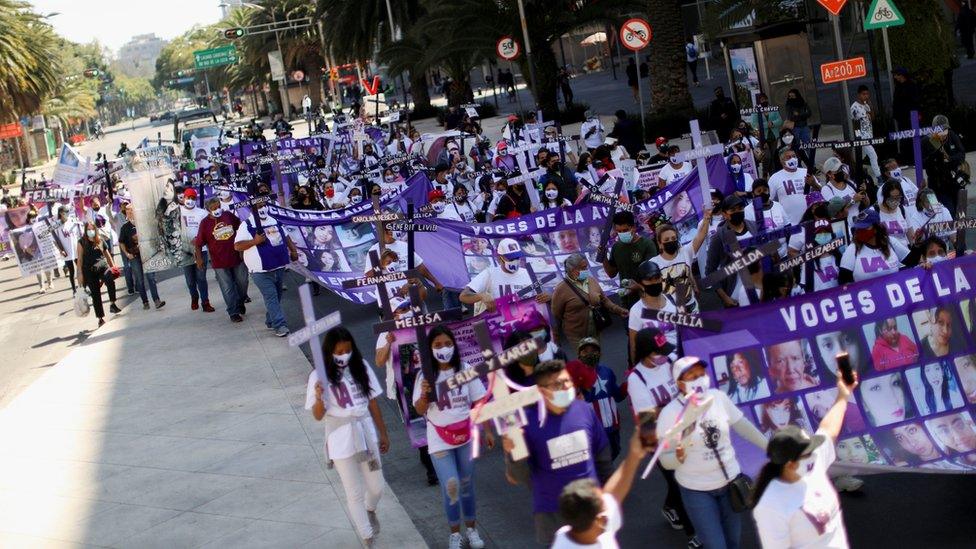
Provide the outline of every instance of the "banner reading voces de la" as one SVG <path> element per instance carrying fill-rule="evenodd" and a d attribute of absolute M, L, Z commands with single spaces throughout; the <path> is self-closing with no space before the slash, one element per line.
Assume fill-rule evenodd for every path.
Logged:
<path fill-rule="evenodd" d="M 358 303 L 371 303 L 376 301 L 375 287 L 344 289 L 342 285 L 343 281 L 360 277 L 370 269 L 369 249 L 377 243 L 374 223 L 352 221 L 355 216 L 373 214 L 373 205 L 369 202 L 362 203 L 338 210 L 326 211 L 295 210 L 271 205 L 268 213 L 283 225 L 286 231 L 298 249 L 300 263 L 315 274 L 320 282 L 345 299 Z M 417 173 L 406 182 L 402 191 L 388 194 L 381 198 L 380 204 L 383 211 L 405 212 L 407 203 L 413 203 L 418 207 L 426 203 L 430 185 L 425 173 Z"/>
<path fill-rule="evenodd" d="M 571 253 L 583 253 L 589 260 L 591 273 L 605 290 L 616 288 L 618 283 L 607 276 L 596 260 L 597 249 L 601 242 L 601 229 L 608 223 L 609 207 L 592 203 L 582 203 L 572 207 L 551 209 L 524 215 L 514 219 L 482 224 L 443 219 L 430 220 L 438 226 L 437 232 L 417 234 L 417 250 L 429 268 L 447 288 L 462 288 L 484 269 L 496 265 L 494 249 L 499 239 L 513 238 L 519 241 L 535 273 L 539 278 L 551 272 L 560 274 L 546 285 L 551 290 L 564 275 L 563 262 Z M 682 243 L 691 241 L 702 217 L 702 198 L 697 171 L 669 185 L 650 198 L 632 206 L 640 233 L 649 238 L 648 219 L 662 215 L 675 225 Z"/>
<path fill-rule="evenodd" d="M 60 254 L 54 242 L 54 236 L 46 221 L 40 221 L 14 229 L 9 232 L 10 240 L 22 277 L 33 275 L 52 270 L 59 265 Z"/>
<path fill-rule="evenodd" d="M 520 300 L 511 295 L 498 300 L 496 311 L 492 313 L 484 313 L 475 317 L 446 324 L 454 333 L 461 361 L 473 366 L 483 362 L 483 357 L 474 332 L 474 324 L 480 321 L 486 321 L 495 352 L 502 352 L 504 340 L 515 330 L 530 331 L 539 329 L 551 323 L 547 306 L 536 302 L 532 298 Z M 426 445 L 426 419 L 416 411 L 413 405 L 414 388 L 417 376 L 421 368 L 421 360 L 417 344 L 416 329 L 405 328 L 394 332 L 395 342 L 391 349 L 391 359 L 395 372 L 397 399 L 403 421 L 413 446 L 418 448 Z"/>
<path fill-rule="evenodd" d="M 727 393 L 743 412 L 767 436 L 788 423 L 813 432 L 836 397 L 836 354 L 846 351 L 861 381 L 848 408 L 837 449 L 838 463 L 855 471 L 912 470 L 976 472 L 976 335 L 976 256 L 966 256 L 937 264 L 930 270 L 913 268 L 879 278 L 764 305 L 707 313 L 703 316 L 722 319 L 723 329 L 721 334 L 681 328 L 685 354 L 702 357 L 708 361 L 715 387 Z M 748 473 L 755 473 L 766 459 L 762 452 L 742 440 L 735 441 L 739 459 Z"/>

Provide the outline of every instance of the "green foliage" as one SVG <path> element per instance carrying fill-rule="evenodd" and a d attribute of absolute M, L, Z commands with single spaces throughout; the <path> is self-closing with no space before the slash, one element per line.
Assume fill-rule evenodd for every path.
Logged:
<path fill-rule="evenodd" d="M 62 75 L 57 62 L 59 58 L 58 39 L 53 30 L 41 16 L 33 12 L 30 3 L 20 0 L 0 0 L 0 68 L 0 122 L 12 121 L 16 116 L 35 112 L 40 106 L 42 101 L 57 85 Z"/>

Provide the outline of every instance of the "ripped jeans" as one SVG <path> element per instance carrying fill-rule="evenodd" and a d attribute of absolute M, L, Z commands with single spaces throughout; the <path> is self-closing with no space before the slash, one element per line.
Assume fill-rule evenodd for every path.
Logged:
<path fill-rule="evenodd" d="M 440 485 L 444 501 L 445 512 L 451 527 L 459 526 L 462 516 L 467 521 L 474 521 L 476 506 L 474 484 L 474 463 L 471 457 L 471 443 L 469 442 L 459 447 L 430 454 Z"/>

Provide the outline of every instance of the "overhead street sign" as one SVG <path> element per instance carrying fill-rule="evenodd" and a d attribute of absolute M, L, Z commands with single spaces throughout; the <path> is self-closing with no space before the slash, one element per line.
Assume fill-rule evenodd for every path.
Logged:
<path fill-rule="evenodd" d="M 817 0 L 819 4 L 823 7 L 833 15 L 835 16 L 839 16 L 841 12 L 847 1 L 848 0 Z"/>
<path fill-rule="evenodd" d="M 521 52 L 519 43 L 510 36 L 502 36 L 496 44 L 496 52 L 499 57 L 504 60 L 511 61 L 519 57 Z"/>
<path fill-rule="evenodd" d="M 235 45 L 231 44 L 226 46 L 204 50 L 193 51 L 195 68 L 198 69 L 204 69 L 236 63 L 238 59 Z"/>
<path fill-rule="evenodd" d="M 873 30 L 903 25 L 906 22 L 904 17 L 895 5 L 892 0 L 873 0 L 867 12 L 864 23 L 864 30 Z"/>
<path fill-rule="evenodd" d="M 850 59 L 827 63 L 821 65 L 821 76 L 824 84 L 830 84 L 865 77 L 867 73 L 864 57 L 859 57 Z"/>
<path fill-rule="evenodd" d="M 650 24 L 646 21 L 638 18 L 628 19 L 621 27 L 620 32 L 621 42 L 624 46 L 632 51 L 638 51 L 644 48 L 650 43 L 652 36 L 652 32 Z"/>

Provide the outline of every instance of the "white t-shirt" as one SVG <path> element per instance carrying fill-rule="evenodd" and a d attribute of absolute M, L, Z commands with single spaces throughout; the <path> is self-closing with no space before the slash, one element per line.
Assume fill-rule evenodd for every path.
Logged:
<path fill-rule="evenodd" d="M 807 207 L 804 190 L 807 168 L 799 168 L 792 172 L 783 169 L 773 174 L 769 179 L 770 195 L 772 200 L 778 201 L 784 209 L 791 224 L 799 224 Z"/>
<path fill-rule="evenodd" d="M 855 188 L 848 182 L 843 189 L 838 189 L 830 183 L 824 184 L 821 188 L 821 194 L 824 200 L 829 202 L 832 198 L 837 197 L 848 199 L 852 199 L 857 192 Z M 848 210 L 848 219 L 852 218 L 860 212 L 861 207 L 861 203 L 852 203 Z"/>
<path fill-rule="evenodd" d="M 580 134 L 583 138 L 585 144 L 588 149 L 594 149 L 603 144 L 605 137 L 605 129 L 598 117 L 586 119 L 581 125 L 580 130 Z M 597 129 L 591 135 L 587 136 L 588 132 L 593 128 Z"/>
<path fill-rule="evenodd" d="M 735 278 L 735 284 L 730 297 L 738 303 L 740 307 L 757 304 L 752 302 L 746 289 L 741 280 L 741 277 L 737 276 Z M 762 297 L 762 291 L 761 284 L 755 284 L 755 290 L 757 298 L 757 303 Z"/>
<path fill-rule="evenodd" d="M 407 251 L 408 245 L 406 241 L 395 240 L 393 243 L 385 245 L 385 249 L 395 252 L 398 258 L 387 267 L 392 272 L 403 272 L 408 270 L 408 255 Z M 364 274 L 373 269 L 370 257 L 370 253 L 375 251 L 379 257 L 379 243 L 377 242 L 368 249 L 366 266 L 364 270 Z M 407 284 L 408 280 L 403 280 L 386 284 L 386 287 L 391 296 L 396 294 L 397 290 Z M 423 263 L 422 258 L 414 251 L 413 258 L 414 268 L 419 268 Z M 377 295 L 374 291 L 371 295 Z"/>
<path fill-rule="evenodd" d="M 646 307 L 642 300 L 638 300 L 629 310 L 628 323 L 629 330 L 638 331 L 645 328 L 656 328 L 662 331 L 669 342 L 677 347 L 678 343 L 678 336 L 677 327 L 671 323 L 661 322 L 654 319 L 646 319 L 641 317 Z M 667 294 L 662 294 L 664 297 L 664 305 L 659 309 L 663 311 L 677 313 L 677 307 Z"/>
<path fill-rule="evenodd" d="M 890 251 L 889 256 L 884 256 L 880 250 L 863 245 L 858 253 L 854 244 L 848 246 L 841 259 L 841 268 L 852 270 L 854 281 L 867 280 L 898 271 L 902 261 L 909 252 L 898 240 L 890 240 Z"/>
<path fill-rule="evenodd" d="M 886 228 L 888 232 L 890 241 L 897 241 L 907 248 L 909 247 L 908 237 L 907 233 L 909 226 L 906 216 L 902 214 L 901 208 L 896 209 L 893 213 L 888 213 L 878 208 L 881 222 Z M 906 214 L 908 213 L 906 208 Z"/>
<path fill-rule="evenodd" d="M 364 359 L 364 365 L 369 377 L 369 394 L 365 396 L 347 368 L 343 368 L 339 382 L 334 385 L 326 380 L 324 384 L 323 399 L 327 415 L 335 417 L 363 417 L 369 414 L 368 407 L 369 401 L 383 394 L 383 390 L 370 365 Z M 345 425 L 330 433 L 325 443 L 328 455 L 331 460 L 348 458 L 356 453 L 356 447 L 352 439 L 353 433 L 352 425 Z M 311 410 L 315 403 L 315 385 L 320 379 L 314 368 L 309 375 L 306 393 L 305 409 Z M 374 423 L 368 421 L 369 427 L 367 435 L 377 440 Z"/>
<path fill-rule="evenodd" d="M 445 219 L 449 219 L 461 221 L 467 223 L 472 223 L 476 222 L 475 217 L 476 211 L 470 200 L 462 204 L 455 202 L 446 205 L 445 211 L 437 217 Z"/>
<path fill-rule="evenodd" d="M 615 549 L 619 547 L 615 536 L 622 526 L 622 513 L 619 505 L 615 498 L 610 493 L 603 493 L 602 498 L 604 505 L 604 511 L 608 519 L 606 530 L 598 536 L 596 543 L 584 545 L 575 542 L 569 538 L 570 526 L 566 525 L 557 530 L 551 549 Z"/>
<path fill-rule="evenodd" d="M 813 470 L 797 482 L 787 483 L 777 479 L 771 481 L 753 511 L 762 546 L 768 548 L 817 549 L 848 549 L 848 543 L 838 496 L 827 474 L 827 469 L 836 459 L 834 445 L 829 438 L 812 453 L 814 464 Z"/>
<path fill-rule="evenodd" d="M 784 208 L 778 202 L 771 200 L 771 206 L 769 210 L 764 209 L 762 213 L 763 219 L 763 228 L 756 227 L 762 231 L 769 232 L 789 225 L 790 223 Z M 744 212 L 746 219 L 751 221 L 756 222 L 756 213 L 754 204 L 750 203 L 746 205 Z M 785 239 L 779 239 L 781 243 L 779 251 L 780 257 L 784 257 L 786 253 L 786 243 Z"/>
<path fill-rule="evenodd" d="M 947 208 L 940 205 L 934 211 L 930 221 L 929 213 L 925 211 L 920 211 L 913 207 L 907 207 L 906 212 L 908 219 L 908 227 L 914 231 L 918 231 L 928 223 L 952 222 L 952 218 Z M 944 239 L 955 235 L 955 231 L 949 230 L 936 233 L 938 236 Z"/>
<path fill-rule="evenodd" d="M 525 268 L 520 268 L 516 273 L 512 274 L 506 272 L 499 267 L 489 267 L 484 270 L 475 277 L 466 287 L 479 294 L 489 292 L 495 300 L 505 295 L 513 294 L 526 287 L 531 286 L 532 282 Z"/>
<path fill-rule="evenodd" d="M 839 283 L 839 268 L 836 259 L 832 253 L 828 253 L 819 257 L 819 267 L 817 259 L 813 261 L 814 269 L 813 268 L 814 277 L 813 290 L 818 291 L 824 289 L 837 287 Z M 789 248 L 801 253 L 806 250 L 806 240 L 805 231 L 801 231 L 791 236 L 789 242 Z M 806 283 L 806 270 L 805 265 L 801 265 L 800 270 L 800 286 L 804 287 Z"/>
<path fill-rule="evenodd" d="M 462 387 L 452 390 L 441 400 L 446 406 L 442 409 L 438 402 L 430 402 L 426 415 L 427 424 L 426 433 L 429 453 L 434 453 L 459 447 L 464 444 L 454 445 L 444 441 L 437 432 L 435 426 L 445 427 L 466 421 L 470 418 L 471 405 L 485 396 L 487 390 L 480 379 L 475 379 Z M 424 377 L 422 372 L 418 372 L 413 389 L 413 401 L 415 406 L 421 396 L 421 384 Z M 436 387 L 439 383 L 455 374 L 454 370 L 439 370 L 437 382 L 432 385 Z M 470 364 L 462 363 L 462 370 L 467 370 L 471 368 Z"/>
<path fill-rule="evenodd" d="M 730 437 L 730 426 L 743 418 L 743 414 L 725 393 L 713 388 L 707 391 L 707 395 L 714 397 L 714 401 L 707 411 L 699 418 L 692 433 L 682 441 L 686 457 L 684 463 L 679 464 L 675 471 L 676 479 L 681 486 L 693 490 L 706 491 L 718 489 L 725 486 L 741 472 Z M 658 419 L 657 430 L 658 437 L 663 439 L 667 430 L 676 424 L 678 415 L 686 403 L 684 399 L 679 397 L 671 401 L 661 412 Z M 724 475 L 713 450 L 705 445 L 705 433 L 707 429 L 711 440 L 715 440 L 716 448 L 728 475 L 728 481 Z"/>
<path fill-rule="evenodd" d="M 658 175 L 660 179 L 665 181 L 667 185 L 683 177 L 692 172 L 692 167 L 691 162 L 682 162 L 680 167 L 676 168 L 670 163 L 666 164 L 660 171 Z"/>
<path fill-rule="evenodd" d="M 859 123 L 859 128 L 855 132 L 857 137 L 861 139 L 868 139 L 873 138 L 873 125 L 870 116 L 872 109 L 870 104 L 863 104 L 856 100 L 851 106 L 850 113 L 852 120 Z"/>
<path fill-rule="evenodd" d="M 689 312 L 698 311 L 697 302 L 693 288 L 694 284 L 692 266 L 695 260 L 694 245 L 690 242 L 681 247 L 673 259 L 667 259 L 660 255 L 653 256 L 650 260 L 660 267 L 664 286 L 664 292 L 674 297 L 675 301 L 679 302 L 676 292 L 676 286 L 675 282 L 680 281 L 687 286 L 687 292 L 685 296 L 685 310 Z"/>
<path fill-rule="evenodd" d="M 204 208 L 196 206 L 191 209 L 181 206 L 180 208 L 181 224 L 186 238 L 192 242 L 198 234 L 201 221 L 208 216 L 208 211 Z M 206 245 L 201 250 L 207 251 Z"/>
<path fill-rule="evenodd" d="M 75 217 L 69 217 L 64 224 L 58 224 L 54 231 L 58 238 L 66 254 L 62 259 L 65 261 L 75 261 L 77 256 L 77 248 L 81 235 L 82 226 Z"/>
<path fill-rule="evenodd" d="M 903 176 L 902 178 L 898 179 L 907 204 L 914 206 L 917 196 L 919 190 L 916 184 L 908 178 Z M 879 184 L 877 192 L 877 203 L 883 203 L 883 196 L 882 192 L 883 188 L 883 184 Z"/>
<path fill-rule="evenodd" d="M 649 368 L 641 363 L 636 366 L 627 377 L 629 395 L 634 413 L 645 411 L 654 408 L 663 408 L 678 394 L 678 390 L 671 374 L 671 362 L 653 368 Z"/>

